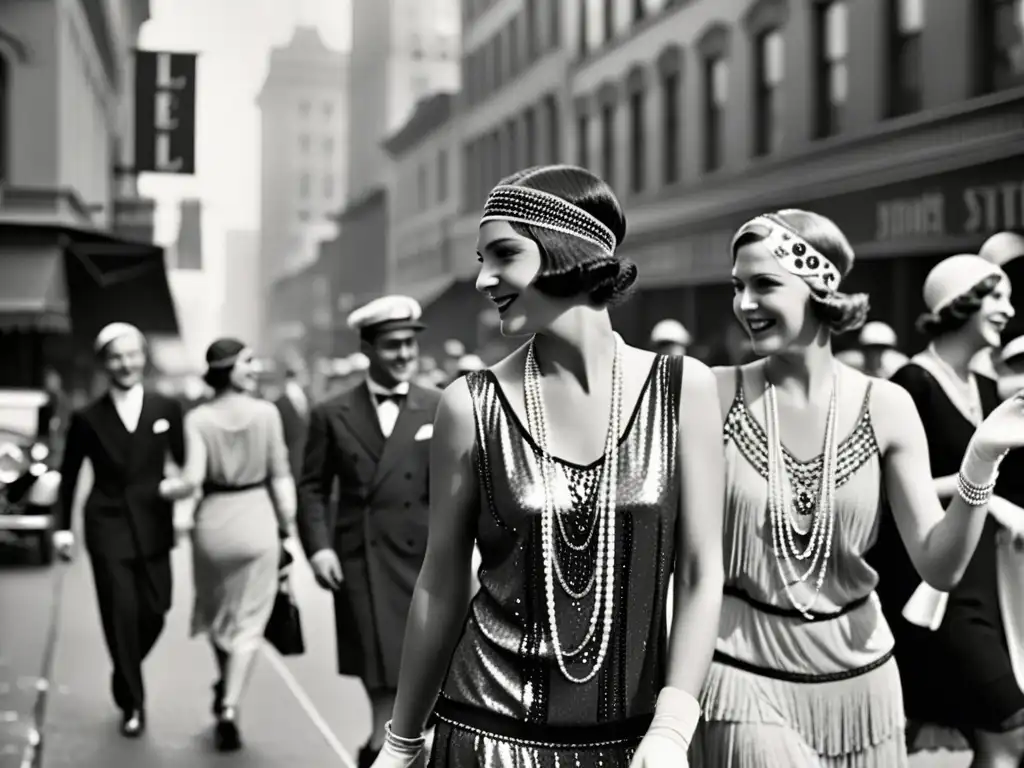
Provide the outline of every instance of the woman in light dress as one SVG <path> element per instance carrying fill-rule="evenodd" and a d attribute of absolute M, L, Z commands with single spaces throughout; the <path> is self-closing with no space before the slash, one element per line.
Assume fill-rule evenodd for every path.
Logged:
<path fill-rule="evenodd" d="M 859 327 L 868 313 L 868 296 L 839 290 L 854 263 L 853 249 L 832 221 L 807 211 L 786 210 L 753 219 L 739 229 L 732 243 L 734 310 L 761 359 L 741 367 L 716 369 L 725 427 L 725 595 L 716 650 L 702 697 L 705 718 L 690 757 L 701 768 L 901 768 L 908 766 L 900 677 L 893 657 L 893 639 L 875 592 L 878 575 L 865 559 L 881 520 L 890 513 L 917 572 L 936 588 L 949 589 L 963 576 L 985 524 L 987 501 L 1002 453 L 1024 443 L 1024 398 L 1014 397 L 994 410 L 975 432 L 960 469 L 960 490 L 943 510 L 932 487 L 927 440 L 912 399 L 903 388 L 840 364 L 832 353 L 832 335 Z"/>
<path fill-rule="evenodd" d="M 251 396 L 256 384 L 253 352 L 237 339 L 219 339 L 208 348 L 206 381 L 214 391 L 214 398 L 186 415 L 187 462 L 183 476 L 198 495 L 192 531 L 195 594 L 192 634 L 207 633 L 214 651 L 219 677 L 214 686 L 215 739 L 218 750 L 230 751 L 241 747 L 236 712 L 273 608 L 277 591 L 282 542 L 287 536 L 295 515 L 296 497 L 280 415 L 275 405 Z"/>

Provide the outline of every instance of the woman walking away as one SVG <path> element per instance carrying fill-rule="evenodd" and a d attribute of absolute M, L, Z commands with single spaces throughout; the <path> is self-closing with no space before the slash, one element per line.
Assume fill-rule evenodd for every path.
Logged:
<path fill-rule="evenodd" d="M 187 464 L 183 475 L 200 493 L 192 534 L 195 588 L 193 634 L 207 633 L 214 651 L 220 677 L 214 687 L 215 740 L 218 749 L 227 752 L 241 747 L 236 713 L 273 607 L 278 585 L 278 567 L 282 543 L 295 517 L 296 499 L 280 414 L 274 404 L 251 397 L 257 383 L 252 351 L 236 339 L 215 340 L 206 353 L 208 368 L 205 379 L 215 392 L 213 400 L 194 409 L 186 417 Z"/>
<path fill-rule="evenodd" d="M 1020 498 L 1011 486 L 1020 481 L 1011 470 L 1024 456 L 1016 453 L 1008 457 L 989 503 L 990 516 L 985 520 L 979 544 L 959 583 L 946 595 L 926 589 L 918 593 L 920 582 L 905 546 L 891 523 L 882 525 L 873 559 L 882 579 L 879 595 L 894 633 L 908 720 L 908 745 L 912 752 L 924 748 L 971 746 L 974 752 L 973 768 L 1018 767 L 1024 755 L 1024 695 L 1013 671 L 1000 608 L 997 568 L 998 538 L 1005 529 L 1000 520 L 1018 528 L 1024 525 L 1024 511 L 1006 497 Z M 917 322 L 931 343 L 891 378 L 912 397 L 926 432 L 934 490 L 943 500 L 955 497 L 959 463 L 980 423 L 1001 403 L 996 381 L 970 371 L 971 361 L 983 350 L 999 350 L 1002 331 L 1013 317 L 1009 280 L 1000 267 L 975 255 L 958 255 L 943 260 L 930 271 L 922 291 L 927 311 Z M 911 596 L 929 594 L 936 606 L 945 608 L 923 616 L 906 606 Z M 950 740 L 932 726 L 956 729 L 964 737 Z"/>
<path fill-rule="evenodd" d="M 738 368 L 717 369 L 726 440 L 725 593 L 719 637 L 703 700 L 706 719 L 694 744 L 694 764 L 705 768 L 904 768 L 908 765 L 899 672 L 892 657 L 893 639 L 875 592 L 878 576 L 865 560 L 880 521 L 890 512 L 916 570 L 932 585 L 947 590 L 961 579 L 982 531 L 993 480 L 1003 452 L 1024 443 L 1024 398 L 1015 398 L 996 409 L 978 428 L 960 466 L 958 492 L 944 512 L 932 487 L 926 436 L 911 397 L 895 383 L 867 376 L 836 361 L 832 349 L 832 335 L 860 327 L 868 311 L 867 295 L 842 293 L 841 285 L 853 266 L 854 254 L 842 232 L 828 219 L 805 211 L 787 210 L 754 218 L 739 229 L 732 243 L 734 311 L 761 359 Z"/>
<path fill-rule="evenodd" d="M 625 234 L 625 219 L 610 187 L 584 169 L 555 165 L 511 175 L 491 191 L 478 231 L 479 289 L 495 302 L 504 336 L 527 335 L 527 344 L 490 369 L 469 373 L 446 388 L 437 417 L 430 464 L 430 530 L 426 559 L 417 584 L 408 624 L 396 706 L 376 768 L 411 765 L 422 755 L 424 727 L 433 707 L 438 720 L 430 760 L 432 766 L 539 766 L 685 768 L 688 744 L 699 716 L 697 700 L 713 647 L 721 598 L 722 451 L 715 384 L 708 368 L 692 358 L 662 356 L 626 345 L 613 329 L 607 307 L 624 296 L 636 278 L 636 268 L 615 253 Z M 474 541 L 480 549 L 479 589 L 467 611 Z M 674 618 L 669 631 L 666 620 L 668 581 L 675 574 Z"/>

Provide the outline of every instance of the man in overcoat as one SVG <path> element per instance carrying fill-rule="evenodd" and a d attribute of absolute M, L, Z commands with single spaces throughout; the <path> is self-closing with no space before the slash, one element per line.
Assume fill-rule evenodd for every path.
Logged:
<path fill-rule="evenodd" d="M 334 592 L 340 674 L 358 674 L 367 690 L 373 713 L 373 732 L 358 756 L 360 766 L 369 766 L 383 744 L 385 724 L 393 707 L 406 622 L 416 580 L 424 558 L 428 527 L 428 453 L 441 392 L 414 384 L 419 354 L 417 335 L 422 330 L 420 305 L 408 296 L 385 296 L 357 309 L 348 317 L 348 326 L 360 333 L 363 351 L 370 361 L 366 379 L 312 409 L 299 488 L 298 531 L 319 583 Z M 339 493 L 336 511 L 329 508 L 335 482 Z"/>
<path fill-rule="evenodd" d="M 142 663 L 160 636 L 171 603 L 172 583 L 170 552 L 175 543 L 172 504 L 160 495 L 169 456 L 179 467 L 184 465 L 183 407 L 175 400 L 142 388 L 147 351 L 145 339 L 138 329 L 123 322 L 106 326 L 95 339 L 95 352 L 109 380 L 109 391 L 70 416 L 61 469 L 60 518 L 54 537 L 55 548 L 67 558 L 74 544 L 71 516 L 80 469 L 87 458 L 91 463 L 94 479 L 84 507 L 84 543 L 91 562 L 103 630 L 113 667 L 112 692 L 115 703 L 122 712 L 121 732 L 130 738 L 140 735 L 146 726 Z"/>

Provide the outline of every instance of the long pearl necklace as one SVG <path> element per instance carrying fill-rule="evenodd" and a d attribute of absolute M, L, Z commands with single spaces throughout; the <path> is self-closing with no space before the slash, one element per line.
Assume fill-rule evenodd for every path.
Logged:
<path fill-rule="evenodd" d="M 835 502 L 837 455 L 836 425 L 837 424 L 839 379 L 837 369 L 833 375 L 833 387 L 827 416 L 819 493 L 807 547 L 800 549 L 793 534 L 804 535 L 809 529 L 801 529 L 794 517 L 791 488 L 780 437 L 777 394 L 774 386 L 765 375 L 765 411 L 768 464 L 768 506 L 776 563 L 785 591 L 792 605 L 808 620 L 812 618 L 809 612 L 821 591 L 831 553 L 835 519 Z M 806 582 L 817 574 L 813 596 L 806 602 L 801 602 L 791 589 L 792 584 Z M 799 574 L 797 564 L 810 560 L 807 570 Z"/>
<path fill-rule="evenodd" d="M 565 538 L 565 532 L 555 494 L 556 466 L 548 448 L 547 422 L 540 390 L 540 373 L 536 362 L 534 343 L 530 343 L 527 354 L 524 383 L 528 429 L 534 435 L 540 449 L 538 461 L 544 497 L 542 516 L 542 550 L 546 607 L 551 642 L 560 671 L 568 681 L 577 684 L 587 683 L 597 675 L 605 660 L 611 638 L 615 580 L 615 526 L 618 456 L 622 398 L 621 339 L 616 333 L 612 376 L 611 413 L 605 445 L 604 459 L 594 506 L 597 547 L 595 570 L 592 578 L 594 589 L 594 605 L 585 639 L 574 649 L 563 648 L 558 629 L 554 581 L 560 581 L 563 590 L 575 599 L 578 595 L 568 590 L 561 572 L 556 546 L 556 524 Z M 568 669 L 566 661 L 580 654 L 601 625 L 600 647 L 593 666 L 584 677 L 575 677 Z"/>

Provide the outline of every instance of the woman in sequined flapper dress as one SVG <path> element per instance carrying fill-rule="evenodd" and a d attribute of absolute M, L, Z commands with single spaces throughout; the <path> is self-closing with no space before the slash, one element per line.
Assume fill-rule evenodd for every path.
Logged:
<path fill-rule="evenodd" d="M 759 361 L 734 369 L 717 369 L 726 450 L 725 589 L 719 638 L 703 696 L 705 722 L 699 727 L 690 757 L 695 768 L 905 768 L 904 708 L 891 634 L 875 591 L 879 576 L 866 559 L 883 515 L 891 514 L 918 571 L 939 587 L 956 583 L 970 559 L 985 520 L 985 504 L 968 491 L 943 510 L 931 486 L 927 442 L 912 399 L 896 384 L 867 376 L 836 361 L 831 350 L 831 335 L 861 326 L 867 313 L 867 295 L 842 293 L 839 286 L 853 266 L 853 251 L 834 223 L 810 212 L 790 210 L 757 217 L 739 229 L 732 246 L 735 315 L 748 333 Z M 999 410 L 978 429 L 964 465 L 964 476 L 987 483 L 1002 451 L 1024 439 L 1024 400 Z"/>
<path fill-rule="evenodd" d="M 417 758 L 420 732 L 436 699 L 431 766 L 544 766 L 685 768 L 688 743 L 700 712 L 697 700 L 713 647 L 721 598 L 721 426 L 713 375 L 693 359 L 665 357 L 625 345 L 612 329 L 606 306 L 624 295 L 636 277 L 636 267 L 614 254 L 626 228 L 620 208 L 608 186 L 585 170 L 560 166 L 528 170 L 510 177 L 491 192 L 480 224 L 478 287 L 496 302 L 504 335 L 530 335 L 527 345 L 489 369 L 471 373 L 446 389 L 436 422 L 431 460 L 431 523 L 427 553 L 410 614 L 396 707 L 378 767 L 412 765 Z M 469 603 L 469 569 L 474 543 L 480 548 L 479 590 Z M 672 632 L 665 621 L 669 577 L 676 573 Z"/>

